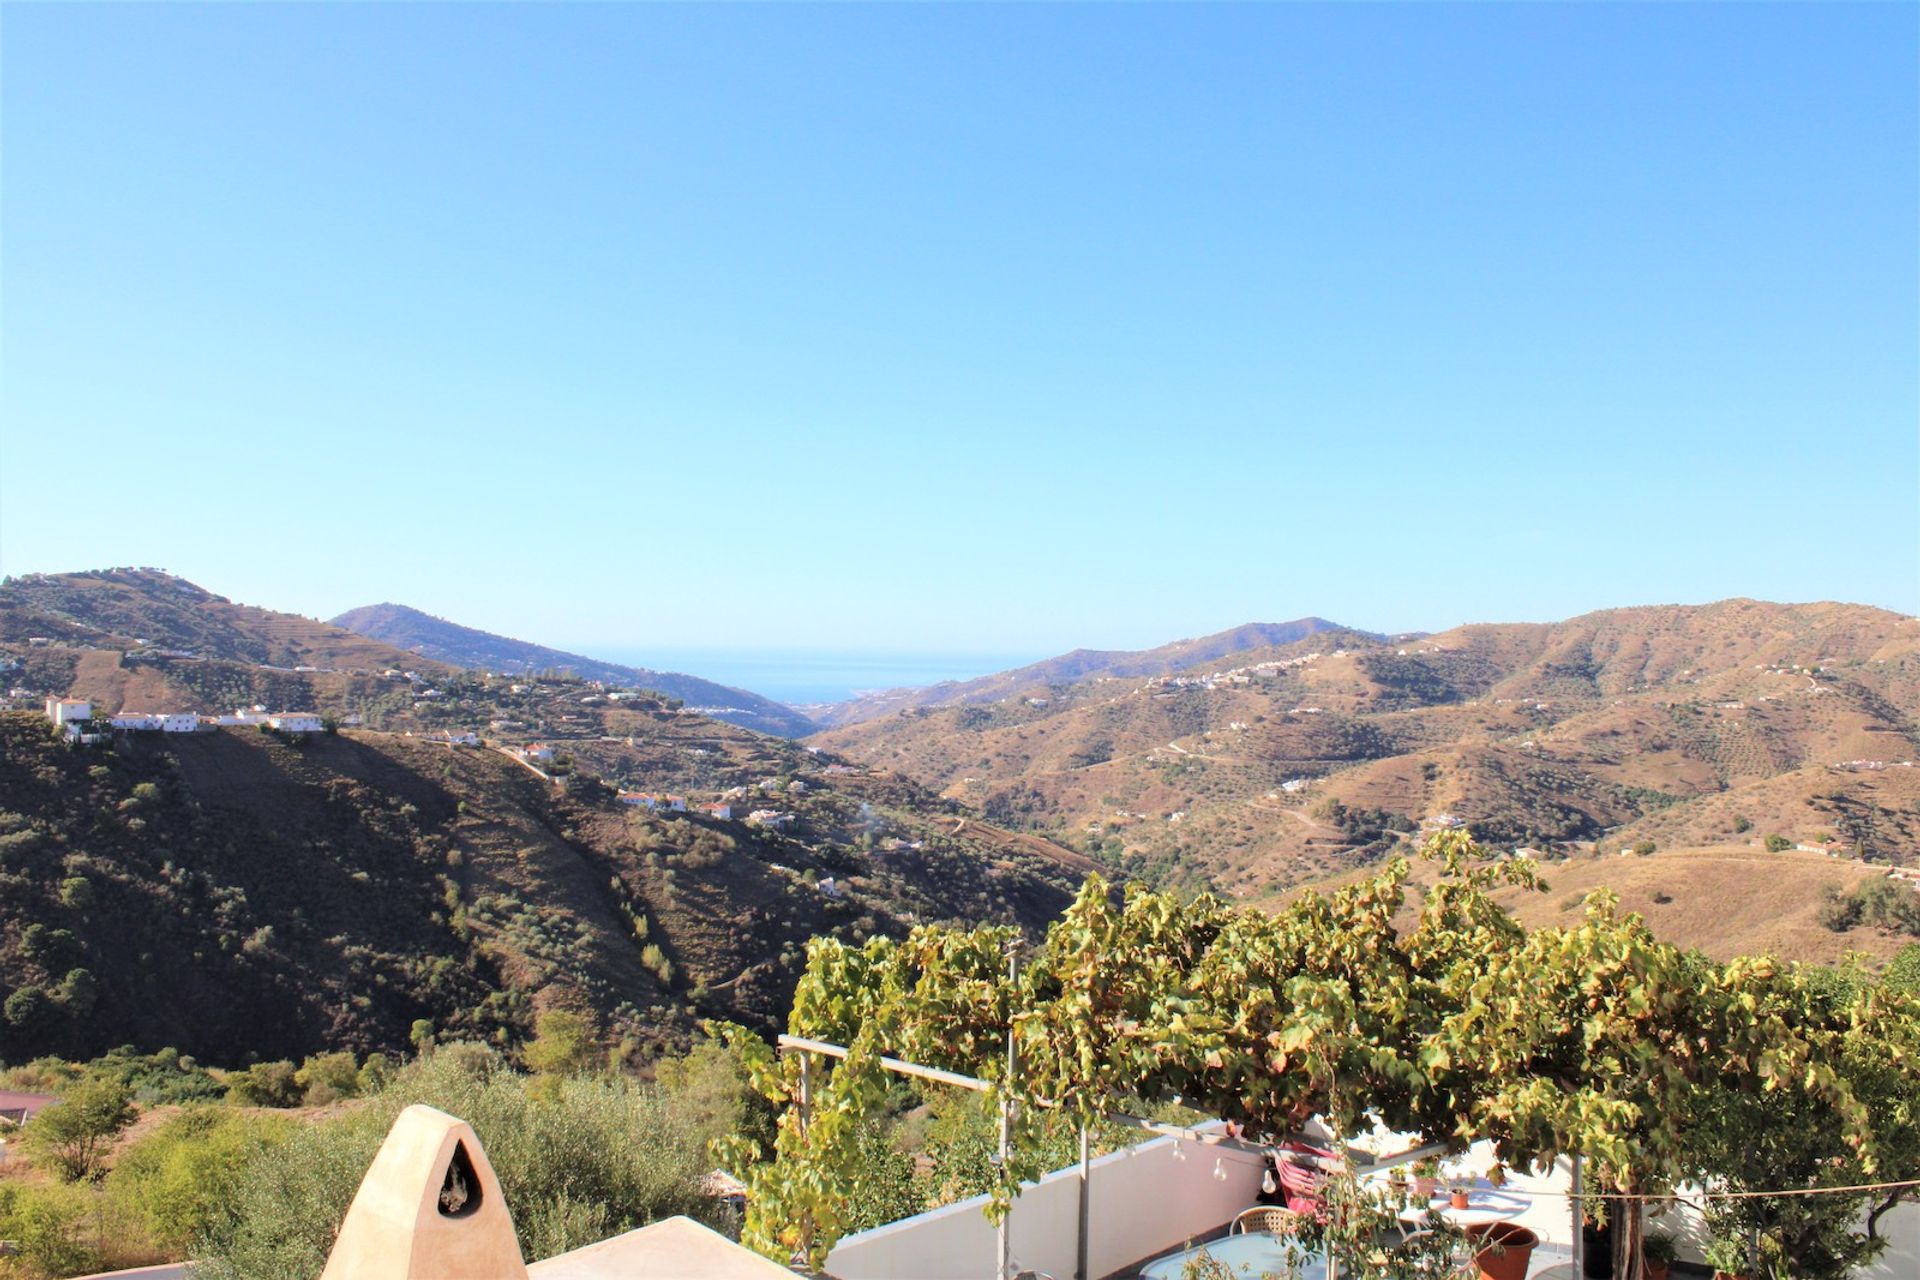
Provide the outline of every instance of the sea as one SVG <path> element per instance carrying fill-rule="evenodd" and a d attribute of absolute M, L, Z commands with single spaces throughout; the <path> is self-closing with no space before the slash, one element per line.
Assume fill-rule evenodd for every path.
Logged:
<path fill-rule="evenodd" d="M 845 701 L 865 693 L 970 679 L 1031 663 L 1046 655 L 1034 653 L 848 651 L 802 651 L 712 648 L 616 648 L 602 645 L 588 651 L 600 660 L 693 675 L 797 706 Z"/>

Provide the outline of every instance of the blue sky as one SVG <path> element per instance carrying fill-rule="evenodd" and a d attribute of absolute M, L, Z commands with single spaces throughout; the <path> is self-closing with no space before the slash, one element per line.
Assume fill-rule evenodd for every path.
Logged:
<path fill-rule="evenodd" d="M 746 7 L 8 5 L 4 8 L 4 348 L 0 355 L 0 570 L 158 564 L 242 600 L 318 615 L 385 598 L 550 644 L 1025 651 L 1136 644 L 1313 613 L 1384 630 L 1566 616 L 1597 607 L 1748 595 L 1920 608 L 1916 18 L 1914 6 Z"/>

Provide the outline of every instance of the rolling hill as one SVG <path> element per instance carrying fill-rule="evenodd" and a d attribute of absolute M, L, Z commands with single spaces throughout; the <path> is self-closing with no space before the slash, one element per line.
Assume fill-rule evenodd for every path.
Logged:
<path fill-rule="evenodd" d="M 800 712 L 760 695 L 687 675 L 614 664 L 469 628 L 396 604 L 378 604 L 350 610 L 333 619 L 331 624 L 421 656 L 463 667 L 518 675 L 557 671 L 616 686 L 644 688 L 683 700 L 709 716 L 787 737 L 800 737 L 817 727 Z"/>
<path fill-rule="evenodd" d="M 189 581 L 156 569 L 133 568 L 69 573 L 23 575 L 0 582 L 0 643 L 16 648 L 37 639 L 76 649 L 109 649 L 162 656 L 163 652 L 203 659 L 291 669 L 301 667 L 376 671 L 400 666 L 439 672 L 447 665 L 340 627 L 297 615 L 237 604 Z"/>
<path fill-rule="evenodd" d="M 1920 621 L 1863 605 L 1730 602 L 1607 610 L 1552 624 L 1477 625 L 1399 642 L 1341 630 L 1146 676 L 1028 687 L 1010 677 L 969 703 L 913 706 L 825 730 L 809 741 L 847 757 L 903 772 L 996 819 L 1070 842 L 1127 873 L 1255 897 L 1371 861 L 1433 823 L 1461 821 L 1495 845 L 1702 844 L 1775 833 L 1891 862 L 1920 858 L 1920 721 Z"/>
<path fill-rule="evenodd" d="M 816 718 L 829 727 L 853 724 L 916 708 L 988 703 L 1018 694 L 1043 695 L 1049 688 L 1098 680 L 1161 675 L 1237 655 L 1252 657 L 1266 650 L 1283 648 L 1322 633 L 1336 633 L 1378 643 L 1386 637 L 1346 629 L 1324 619 L 1312 617 L 1279 624 L 1249 624 L 1203 637 L 1175 641 L 1155 648 L 1135 651 L 1082 649 L 1015 669 L 970 680 L 941 682 L 927 687 L 879 692 L 819 709 Z"/>

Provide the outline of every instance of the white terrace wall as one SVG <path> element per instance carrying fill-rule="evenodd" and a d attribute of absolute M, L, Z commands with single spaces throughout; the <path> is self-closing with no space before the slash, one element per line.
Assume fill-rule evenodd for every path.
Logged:
<path fill-rule="evenodd" d="M 1089 1264 L 1094 1280 L 1211 1232 L 1257 1199 L 1261 1170 L 1257 1155 L 1189 1140 L 1164 1137 L 1100 1157 L 1091 1163 L 1089 1182 Z M 840 1280 L 992 1280 L 997 1264 L 997 1231 L 984 1217 L 982 1196 L 844 1238 L 826 1260 L 826 1272 Z M 1024 1188 L 1010 1215 L 1010 1244 L 1016 1270 L 1032 1270 L 1065 1280 L 1076 1275 L 1079 1219 L 1079 1171 L 1077 1166 L 1050 1174 Z"/>
<path fill-rule="evenodd" d="M 1162 1138 L 1096 1159 L 1091 1165 L 1089 1241 L 1091 1280 L 1099 1280 L 1129 1265 L 1170 1251 L 1217 1229 L 1256 1200 L 1261 1169 L 1253 1154 L 1195 1142 Z M 998 1236 L 981 1211 L 986 1199 L 975 1198 L 844 1238 L 827 1259 L 826 1272 L 840 1280 L 993 1280 Z M 1052 1173 L 1024 1189 L 1011 1212 L 1011 1249 L 1017 1270 L 1033 1270 L 1064 1280 L 1075 1276 L 1077 1262 L 1078 1166 Z M 1513 1191 L 1534 1196 L 1535 1204 L 1517 1219 L 1542 1238 L 1535 1265 L 1548 1267 L 1569 1257 L 1572 1245 L 1570 1164 L 1563 1158 L 1543 1174 L 1511 1174 Z M 1902 1204 L 1882 1218 L 1880 1228 L 1890 1245 L 1875 1263 L 1859 1272 L 1856 1280 L 1913 1280 L 1920 1275 L 1920 1204 Z M 1685 1204 L 1649 1224 L 1676 1234 L 1682 1261 L 1700 1263 L 1706 1235 L 1698 1211 Z M 1463 1163 L 1480 1169 L 1493 1162 L 1490 1143 L 1472 1146 Z"/>

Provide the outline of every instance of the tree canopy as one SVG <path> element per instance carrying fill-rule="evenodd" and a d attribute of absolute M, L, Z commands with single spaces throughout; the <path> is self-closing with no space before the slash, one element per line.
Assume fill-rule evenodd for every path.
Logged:
<path fill-rule="evenodd" d="M 1543 888 L 1531 860 L 1486 857 L 1464 832 L 1445 832 L 1426 846 L 1440 877 L 1414 905 L 1407 859 L 1332 894 L 1306 893 L 1271 913 L 1133 888 L 1120 898 L 1095 877 L 1030 955 L 1010 928 L 920 927 L 904 940 L 814 941 L 789 1022 L 793 1035 L 847 1045 L 843 1062 L 811 1064 L 807 1105 L 800 1108 L 802 1058 L 757 1047 L 757 1083 L 783 1111 L 770 1160 L 753 1168 L 745 1240 L 773 1256 L 820 1262 L 848 1227 L 847 1208 L 862 1177 L 861 1123 L 886 1092 L 883 1054 L 981 1077 L 1015 1112 L 1013 1156 L 1000 1170 L 992 1208 L 1003 1213 L 1021 1183 L 1041 1173 L 1024 1138 L 1041 1109 L 1089 1122 L 1129 1101 L 1173 1098 L 1261 1133 L 1287 1134 L 1316 1114 L 1344 1134 L 1380 1122 L 1456 1150 L 1486 1138 L 1505 1165 L 1537 1168 L 1566 1153 L 1585 1157 L 1594 1190 L 1622 1198 L 1616 1274 L 1638 1280 L 1640 1199 L 1755 1171 L 1751 1157 L 1734 1159 L 1742 1134 L 1810 1109 L 1824 1117 L 1811 1139 L 1828 1174 L 1914 1176 L 1920 1085 L 1912 1064 L 1920 1000 L 1868 982 L 1842 991 L 1798 966 L 1748 958 L 1723 965 L 1660 941 L 1605 893 L 1593 895 L 1579 924 L 1526 933 L 1496 899 L 1496 890 Z"/>

